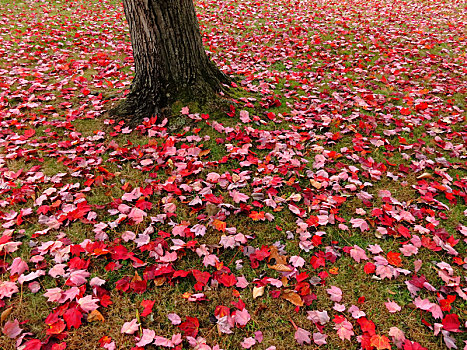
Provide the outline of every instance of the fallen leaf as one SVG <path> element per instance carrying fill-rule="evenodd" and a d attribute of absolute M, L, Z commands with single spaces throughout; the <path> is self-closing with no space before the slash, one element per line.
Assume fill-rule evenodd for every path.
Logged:
<path fill-rule="evenodd" d="M 259 287 L 254 287 L 253 290 L 253 299 L 255 299 L 263 295 L 264 293 L 265 287 L 263 286 Z"/>
<path fill-rule="evenodd" d="M 105 320 L 102 314 L 97 310 L 94 310 L 90 312 L 87 317 L 87 321 L 90 322 L 98 321 L 105 322 Z"/>
<path fill-rule="evenodd" d="M 298 306 L 303 306 L 304 304 L 302 299 L 299 294 L 294 291 L 290 290 L 284 290 L 281 294 L 281 298 L 282 298 L 292 303 L 293 305 Z"/>

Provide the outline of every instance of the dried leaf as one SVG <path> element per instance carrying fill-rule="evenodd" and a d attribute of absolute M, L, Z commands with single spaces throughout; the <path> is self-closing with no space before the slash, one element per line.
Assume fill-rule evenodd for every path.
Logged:
<path fill-rule="evenodd" d="M 293 270 L 294 269 L 286 265 L 282 264 L 276 264 L 274 265 L 268 265 L 268 267 L 277 271 L 284 272 L 292 272 Z"/>
<path fill-rule="evenodd" d="M 433 177 L 433 175 L 429 173 L 426 173 L 426 172 L 422 174 L 418 176 L 417 175 L 417 179 L 428 179 Z"/>
<path fill-rule="evenodd" d="M 164 276 L 159 276 L 161 277 L 157 277 L 154 279 L 154 283 L 156 287 L 159 287 L 163 285 L 166 281 L 166 277 Z"/>
<path fill-rule="evenodd" d="M 199 157 L 202 157 L 208 155 L 211 151 L 209 148 L 208 150 L 204 150 L 199 153 Z"/>
<path fill-rule="evenodd" d="M 253 290 L 253 299 L 255 299 L 263 295 L 264 293 L 265 287 L 263 286 L 259 287 L 254 287 Z"/>
<path fill-rule="evenodd" d="M 317 189 L 321 189 L 322 188 L 322 184 L 321 183 L 316 181 L 312 179 L 310 179 L 310 181 L 311 185 Z"/>
<path fill-rule="evenodd" d="M 0 322 L 2 323 L 6 320 L 13 310 L 13 307 L 10 307 L 6 309 L 1 313 L 0 318 Z"/>
<path fill-rule="evenodd" d="M 105 320 L 102 314 L 97 310 L 93 310 L 92 312 L 88 314 L 87 319 L 88 322 L 92 322 L 97 321 L 105 322 Z"/>
<path fill-rule="evenodd" d="M 283 290 L 285 291 L 281 294 L 281 298 L 282 298 L 292 303 L 293 305 L 298 306 L 303 306 L 304 304 L 302 299 L 299 294 L 294 291 L 290 290 Z"/>

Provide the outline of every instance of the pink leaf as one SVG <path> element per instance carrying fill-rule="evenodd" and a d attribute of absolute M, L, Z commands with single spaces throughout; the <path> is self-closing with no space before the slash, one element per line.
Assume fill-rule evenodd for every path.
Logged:
<path fill-rule="evenodd" d="M 309 344 L 311 344 L 311 340 L 310 337 L 311 333 L 308 331 L 299 327 L 298 327 L 295 333 L 295 338 L 300 345 L 303 345 L 304 343 Z"/>
<path fill-rule="evenodd" d="M 140 209 L 136 207 L 133 207 L 127 217 L 134 221 L 135 224 L 140 224 L 147 215 L 147 213 Z"/>
<path fill-rule="evenodd" d="M 241 310 L 237 310 L 235 314 L 235 322 L 240 326 L 245 326 L 251 318 L 247 310 L 245 309 Z"/>
<path fill-rule="evenodd" d="M 350 256 L 358 263 L 360 263 L 361 260 L 368 260 L 368 258 L 364 250 L 360 247 L 356 245 L 354 245 L 354 246 L 350 251 Z"/>
<path fill-rule="evenodd" d="M 83 311 L 86 312 L 90 312 L 97 309 L 99 307 L 98 303 L 97 305 L 98 299 L 94 299 L 92 295 L 88 295 L 84 297 L 79 299 L 78 302 L 78 303 Z"/>
<path fill-rule="evenodd" d="M 313 333 L 313 340 L 315 344 L 319 346 L 327 344 L 326 340 L 327 336 L 326 334 L 318 333 Z"/>
<path fill-rule="evenodd" d="M 356 228 L 361 228 L 359 229 L 363 232 L 367 230 L 368 230 L 369 227 L 367 223 L 364 219 L 358 218 L 353 218 L 349 221 L 351 222 L 353 227 Z"/>
<path fill-rule="evenodd" d="M 403 331 L 396 327 L 391 327 L 388 334 L 391 336 L 394 343 L 398 348 L 400 348 L 405 340 L 406 339 Z"/>
<path fill-rule="evenodd" d="M 154 343 L 155 345 L 165 347 L 173 347 L 174 345 L 172 341 L 171 340 L 161 336 L 155 336 Z"/>
<path fill-rule="evenodd" d="M 241 342 L 241 346 L 245 349 L 249 349 L 256 344 L 256 340 L 254 338 L 250 337 L 246 338 L 243 338 L 245 339 Z"/>
<path fill-rule="evenodd" d="M 171 320 L 172 325 L 177 325 L 181 323 L 181 318 L 175 313 L 170 313 L 167 315 L 167 319 L 168 318 L 170 322 Z"/>
<path fill-rule="evenodd" d="M 16 275 L 21 275 L 27 270 L 29 270 L 27 263 L 23 261 L 20 257 L 16 257 L 12 262 L 11 266 L 9 268 L 11 275 L 18 274 Z"/>
<path fill-rule="evenodd" d="M 48 298 L 47 302 L 59 302 L 62 296 L 62 292 L 61 288 L 56 287 L 56 288 L 47 289 L 47 292 L 43 295 Z"/>
<path fill-rule="evenodd" d="M 10 321 L 6 322 L 3 328 L 3 333 L 10 338 L 13 339 L 17 337 L 21 334 L 22 330 L 19 326 L 19 322 L 16 318 L 14 321 Z"/>
<path fill-rule="evenodd" d="M 339 288 L 335 286 L 330 286 L 332 287 L 326 290 L 329 295 L 330 295 L 330 299 L 335 302 L 340 302 L 342 299 L 342 290 Z"/>
<path fill-rule="evenodd" d="M 128 334 L 133 334 L 138 330 L 139 324 L 138 324 L 136 319 L 134 319 L 129 322 L 125 322 L 122 327 L 121 329 L 121 333 Z"/>
<path fill-rule="evenodd" d="M 401 307 L 396 303 L 392 301 L 388 300 L 388 302 L 385 302 L 385 305 L 389 312 L 391 313 L 395 313 L 401 310 Z"/>
<path fill-rule="evenodd" d="M 342 322 L 337 324 L 336 323 L 335 329 L 337 329 L 337 333 L 341 340 L 350 340 L 352 335 L 354 335 L 353 328 L 352 324 L 346 320 Z"/>
<path fill-rule="evenodd" d="M 86 279 L 90 276 L 90 273 L 88 271 L 84 270 L 76 270 L 72 272 L 71 273 L 69 279 L 69 283 L 70 281 L 72 285 L 78 287 L 83 284 L 86 283 Z"/>
<path fill-rule="evenodd" d="M 136 346 L 141 347 L 143 347 L 150 343 L 154 341 L 155 335 L 155 331 L 148 329 L 143 329 L 143 333 L 140 339 L 139 340 L 136 344 Z"/>
<path fill-rule="evenodd" d="M 244 276 L 241 276 L 237 278 L 236 288 L 237 286 L 237 288 L 241 288 L 243 289 L 247 287 L 249 283 L 248 282 Z"/>
<path fill-rule="evenodd" d="M 247 202 L 250 197 L 236 190 L 233 190 L 229 192 L 229 193 L 235 203 L 246 202 Z"/>
<path fill-rule="evenodd" d="M 256 331 L 255 334 L 255 340 L 260 343 L 263 341 L 263 333 L 260 331 Z"/>
<path fill-rule="evenodd" d="M 318 324 L 325 325 L 328 321 L 329 323 L 330 318 L 326 310 L 322 311 L 314 310 L 313 311 L 309 311 L 307 312 L 308 314 L 307 318 L 315 323 L 320 323 Z"/>
<path fill-rule="evenodd" d="M 4 281 L 0 282 L 0 299 L 2 299 L 6 297 L 9 298 L 14 294 L 18 292 L 19 290 L 16 284 L 16 283 L 8 281 Z"/>

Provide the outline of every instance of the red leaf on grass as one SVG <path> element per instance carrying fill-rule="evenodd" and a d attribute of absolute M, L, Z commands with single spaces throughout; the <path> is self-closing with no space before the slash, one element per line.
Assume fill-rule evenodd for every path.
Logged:
<path fill-rule="evenodd" d="M 458 315 L 454 314 L 447 314 L 442 321 L 442 323 L 444 330 L 450 331 L 453 332 L 460 332 L 459 327 L 460 327 L 460 323 Z"/>
<path fill-rule="evenodd" d="M 191 317 L 187 316 L 185 322 L 184 322 L 177 326 L 184 332 L 186 336 L 196 337 L 198 333 L 199 327 L 199 322 L 197 318 L 195 317 Z"/>
<path fill-rule="evenodd" d="M 71 329 L 71 327 L 79 328 L 82 322 L 81 321 L 83 314 L 75 307 L 69 309 L 64 313 L 63 317 L 66 322 L 68 329 Z"/>
<path fill-rule="evenodd" d="M 152 309 L 155 303 L 155 301 L 149 300 L 143 300 L 141 303 L 141 304 L 144 308 L 141 314 L 142 317 L 145 317 L 149 315 L 152 311 Z"/>
<path fill-rule="evenodd" d="M 389 340 L 386 336 L 374 335 L 371 338 L 371 346 L 374 346 L 377 350 L 386 349 L 391 349 L 391 346 Z"/>

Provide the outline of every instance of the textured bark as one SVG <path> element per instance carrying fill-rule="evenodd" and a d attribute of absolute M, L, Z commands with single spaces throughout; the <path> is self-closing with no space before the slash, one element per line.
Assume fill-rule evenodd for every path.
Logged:
<path fill-rule="evenodd" d="M 126 99 L 114 110 L 114 114 L 139 119 L 153 116 L 158 114 L 177 100 L 206 102 L 222 89 L 222 84 L 229 84 L 229 79 L 210 61 L 205 52 L 194 7 L 193 0 L 123 0 L 125 13 L 129 26 L 135 65 L 135 75 L 130 92 Z"/>

